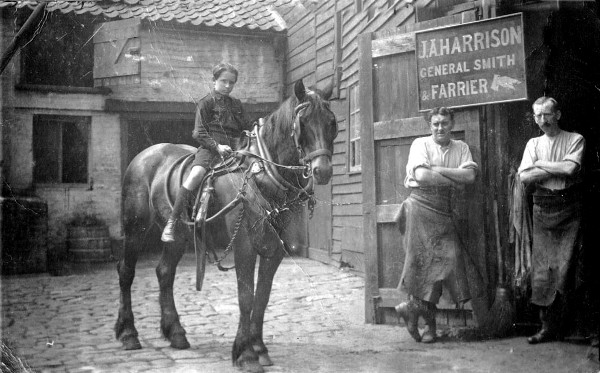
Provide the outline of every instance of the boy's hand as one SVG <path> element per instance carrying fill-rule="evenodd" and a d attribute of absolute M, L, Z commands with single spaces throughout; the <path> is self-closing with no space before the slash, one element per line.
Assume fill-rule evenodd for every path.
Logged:
<path fill-rule="evenodd" d="M 224 158 L 230 155 L 232 151 L 231 147 L 227 145 L 223 145 L 219 144 L 217 147 L 217 150 L 220 155 Z"/>

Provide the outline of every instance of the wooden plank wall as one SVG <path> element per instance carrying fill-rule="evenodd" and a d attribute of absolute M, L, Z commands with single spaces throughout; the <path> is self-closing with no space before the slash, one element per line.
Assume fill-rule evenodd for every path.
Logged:
<path fill-rule="evenodd" d="M 283 44 L 279 40 L 284 38 L 282 33 L 265 32 L 241 33 L 225 29 L 179 25 L 172 22 L 143 22 L 139 33 L 141 66 L 137 84 L 133 82 L 109 86 L 113 91 L 113 98 L 126 100 L 145 101 L 193 102 L 207 94 L 212 87 L 212 67 L 219 62 L 229 62 L 238 68 L 240 74 L 233 95 L 245 103 L 280 102 L 283 90 Z"/>
<path fill-rule="evenodd" d="M 333 159 L 334 171 L 332 182 L 332 248 L 331 253 L 334 261 L 341 260 L 348 263 L 356 269 L 364 272 L 364 251 L 362 245 L 362 173 L 348 173 L 347 154 L 348 138 L 346 118 L 348 114 L 347 87 L 358 83 L 359 71 L 358 36 L 363 33 L 392 29 L 408 24 L 414 23 L 414 6 L 408 5 L 406 0 L 363 0 L 363 10 L 356 12 L 356 0 L 327 0 L 317 2 L 301 1 L 291 6 L 279 10 L 287 23 L 288 31 L 288 39 L 286 85 L 286 93 L 290 95 L 294 81 L 302 78 L 306 84 L 323 87 L 333 78 L 335 66 L 335 19 L 337 13 L 341 14 L 342 24 L 341 48 L 342 52 L 341 60 L 342 76 L 339 85 L 339 98 L 331 104 L 338 120 L 339 132 L 335 142 Z M 427 7 L 433 0 L 418 0 L 416 6 Z"/>

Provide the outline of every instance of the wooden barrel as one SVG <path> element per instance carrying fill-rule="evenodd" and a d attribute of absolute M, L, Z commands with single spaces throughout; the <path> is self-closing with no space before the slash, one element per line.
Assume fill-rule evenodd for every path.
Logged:
<path fill-rule="evenodd" d="M 109 260 L 111 253 L 111 246 L 108 226 L 69 226 L 67 234 L 67 247 L 70 258 L 75 262 L 100 262 Z"/>

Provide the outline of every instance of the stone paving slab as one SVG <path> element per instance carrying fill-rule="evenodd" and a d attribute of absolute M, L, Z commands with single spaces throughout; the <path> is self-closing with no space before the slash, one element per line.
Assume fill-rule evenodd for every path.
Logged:
<path fill-rule="evenodd" d="M 143 350 L 124 351 L 116 340 L 112 329 L 117 316 L 119 295 L 118 280 L 114 263 L 98 265 L 68 276 L 56 277 L 48 275 L 2 277 L 2 337 L 27 364 L 39 372 L 91 373 L 108 372 L 239 372 L 231 366 L 230 353 L 238 322 L 237 292 L 234 271 L 222 272 L 208 265 L 203 291 L 195 292 L 195 271 L 193 254 L 187 254 L 178 268 L 175 286 L 175 299 L 191 348 L 187 350 L 175 350 L 160 336 L 159 323 L 158 286 L 154 270 L 158 258 L 150 256 L 138 262 L 132 293 L 133 310 Z M 561 343 L 550 343 L 536 349 L 526 343 L 524 337 L 484 342 L 443 341 L 432 345 L 416 344 L 402 327 L 391 325 L 370 325 L 364 323 L 364 279 L 354 274 L 304 258 L 285 258 L 275 278 L 271 299 L 265 316 L 264 337 L 275 365 L 266 369 L 267 373 L 340 372 L 551 372 L 598 373 L 597 355 L 590 347 Z"/>

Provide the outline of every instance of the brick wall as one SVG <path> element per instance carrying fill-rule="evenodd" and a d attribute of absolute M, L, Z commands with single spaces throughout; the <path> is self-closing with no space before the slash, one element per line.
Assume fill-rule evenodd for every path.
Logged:
<path fill-rule="evenodd" d="M 7 166 L 7 177 L 13 190 L 31 190 L 48 203 L 48 234 L 50 250 L 60 250 L 64 245 L 66 237 L 65 225 L 76 213 L 89 212 L 104 220 L 109 227 L 111 237 L 120 239 L 121 233 L 121 130 L 119 114 L 102 112 L 104 97 L 97 95 L 73 94 L 46 94 L 27 92 L 17 92 L 17 107 L 9 111 L 11 119 L 5 129 L 5 136 L 9 139 L 7 152 L 19 162 L 10 162 Z M 90 184 L 72 184 L 38 185 L 33 182 L 33 152 L 32 139 L 33 119 L 35 114 L 56 115 L 91 116 L 88 171 Z M 86 110 L 75 110 L 83 107 Z"/>

